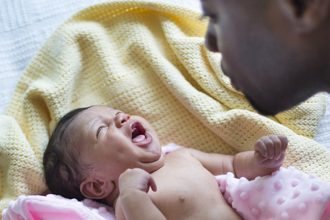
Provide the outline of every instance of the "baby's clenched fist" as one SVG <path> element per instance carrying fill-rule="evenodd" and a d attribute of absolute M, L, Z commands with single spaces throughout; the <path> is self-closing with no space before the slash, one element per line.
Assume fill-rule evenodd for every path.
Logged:
<path fill-rule="evenodd" d="M 288 140 L 285 136 L 275 135 L 271 135 L 269 136 L 265 136 L 261 138 L 256 142 L 255 147 L 255 156 L 258 163 L 262 166 L 268 168 L 278 168 L 282 165 L 285 155 L 286 150 L 288 145 Z"/>

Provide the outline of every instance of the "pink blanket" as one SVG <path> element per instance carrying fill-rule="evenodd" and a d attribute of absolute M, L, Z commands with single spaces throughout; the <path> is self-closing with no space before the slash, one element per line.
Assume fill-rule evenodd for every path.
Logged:
<path fill-rule="evenodd" d="M 258 177 L 254 180 L 250 181 L 244 178 L 237 179 L 230 173 L 216 177 L 220 186 L 220 190 L 224 195 L 228 203 L 246 220 L 261 220 L 265 219 L 284 220 L 330 220 L 330 184 L 322 181 L 315 177 L 306 174 L 292 167 L 287 168 L 282 168 L 271 175 L 262 177 Z"/>
<path fill-rule="evenodd" d="M 243 178 L 239 179 L 235 178 L 231 172 L 226 175 L 221 175 L 216 177 L 221 191 L 230 205 L 246 220 L 280 219 L 301 220 L 330 220 L 330 184 L 323 182 L 317 178 L 310 176 L 291 167 L 287 168 L 283 168 L 269 176 L 259 177 L 252 181 Z M 20 196 L 16 201 L 11 203 L 9 207 L 3 211 L 3 220 L 53 220 L 57 219 L 66 220 L 81 220 L 85 219 L 102 220 L 115 220 L 113 208 L 87 199 L 81 202 L 74 199 L 67 199 L 60 196 L 50 194 L 46 196 Z"/>
<path fill-rule="evenodd" d="M 88 219 L 99 220 L 115 220 L 113 209 L 108 206 L 101 204 L 91 200 L 87 199 L 81 202 L 74 199 L 67 199 L 57 195 L 50 194 L 46 196 L 33 195 L 27 196 L 20 196 L 16 201 L 11 203 L 8 208 L 3 211 L 3 220 L 71 220 L 84 220 Z"/>

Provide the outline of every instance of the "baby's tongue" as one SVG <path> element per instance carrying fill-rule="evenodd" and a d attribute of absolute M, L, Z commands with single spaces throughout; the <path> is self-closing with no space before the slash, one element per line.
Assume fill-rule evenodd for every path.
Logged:
<path fill-rule="evenodd" d="M 145 135 L 139 135 L 135 137 L 131 140 L 135 143 L 137 143 L 142 141 L 145 140 L 146 136 L 145 138 Z"/>

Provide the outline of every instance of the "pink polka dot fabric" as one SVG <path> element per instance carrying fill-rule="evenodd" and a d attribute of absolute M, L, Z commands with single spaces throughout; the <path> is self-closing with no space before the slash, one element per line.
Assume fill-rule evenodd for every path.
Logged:
<path fill-rule="evenodd" d="M 330 203 L 330 183 L 325 182 L 315 177 L 302 172 L 292 167 L 287 168 L 282 168 L 271 175 L 257 178 L 251 181 L 244 178 L 236 179 L 232 173 L 221 175 L 216 177 L 218 181 L 220 189 L 229 204 L 246 220 L 307 220 L 330 220 L 330 215 L 329 211 Z"/>

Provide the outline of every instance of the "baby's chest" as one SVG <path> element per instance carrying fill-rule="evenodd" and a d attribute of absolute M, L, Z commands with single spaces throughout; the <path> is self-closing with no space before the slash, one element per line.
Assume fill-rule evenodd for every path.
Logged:
<path fill-rule="evenodd" d="M 196 159 L 185 153 L 176 153 L 174 152 L 167 156 L 164 167 L 152 174 L 157 186 L 157 192 L 151 192 L 149 193 L 153 201 L 156 205 L 164 214 L 167 213 L 168 219 L 184 219 L 190 215 L 190 219 L 195 219 L 193 218 L 195 212 L 200 214 L 200 210 L 208 203 L 208 208 L 219 205 L 222 201 L 221 195 L 219 192 L 218 186 L 213 175 L 202 166 Z"/>
<path fill-rule="evenodd" d="M 214 177 L 209 171 L 205 169 L 199 161 L 188 153 L 187 151 L 183 150 L 178 150 L 180 151 L 175 151 L 166 155 L 165 158 L 164 166 L 152 174 L 154 178 L 159 180 L 159 184 L 163 185 L 162 183 L 167 182 L 166 186 L 172 185 L 179 186 L 183 186 L 186 188 L 191 185 L 195 186 L 203 183 L 203 181 L 214 181 Z M 201 181 L 196 181 L 196 178 L 200 178 Z"/>

